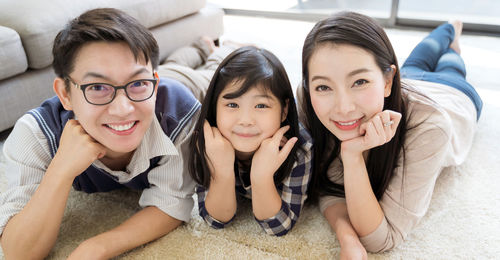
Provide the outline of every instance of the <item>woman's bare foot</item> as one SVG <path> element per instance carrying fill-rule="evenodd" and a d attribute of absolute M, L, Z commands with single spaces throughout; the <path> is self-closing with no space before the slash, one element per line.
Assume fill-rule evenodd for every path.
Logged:
<path fill-rule="evenodd" d="M 461 53 L 461 51 L 459 43 L 459 39 L 461 35 L 462 31 L 463 23 L 459 20 L 453 20 L 448 22 L 454 27 L 455 33 L 454 39 L 451 43 L 449 47 L 455 51 L 459 54 Z"/>
<path fill-rule="evenodd" d="M 202 36 L 201 38 L 200 36 L 200 40 L 208 49 L 210 54 L 214 52 L 217 47 L 216 46 L 214 42 L 210 37 L 206 36 Z"/>

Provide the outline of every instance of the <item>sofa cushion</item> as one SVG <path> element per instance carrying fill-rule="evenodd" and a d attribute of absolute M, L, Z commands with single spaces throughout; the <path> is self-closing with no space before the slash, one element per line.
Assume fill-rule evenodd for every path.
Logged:
<path fill-rule="evenodd" d="M 51 51 L 54 38 L 67 22 L 84 12 L 90 9 L 105 7 L 118 8 L 128 13 L 137 19 L 144 25 L 149 28 L 168 22 L 192 13 L 196 12 L 205 5 L 206 0 L 92 0 L 78 1 L 56 0 L 45 1 L 35 0 L 0 0 L 0 7 L 2 14 L 0 17 L 0 25 L 12 28 L 20 35 L 27 57 L 29 67 L 37 69 L 45 67 L 51 64 L 53 59 Z"/>
<path fill-rule="evenodd" d="M 9 28 L 0 26 L 0 80 L 19 74 L 23 72 L 27 69 L 27 62 L 26 55 L 23 48 L 20 37 L 15 31 Z"/>

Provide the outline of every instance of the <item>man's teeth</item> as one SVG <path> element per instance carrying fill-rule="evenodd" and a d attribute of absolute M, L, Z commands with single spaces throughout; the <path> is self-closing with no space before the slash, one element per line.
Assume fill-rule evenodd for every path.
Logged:
<path fill-rule="evenodd" d="M 135 122 L 135 121 L 128 124 L 122 125 L 115 125 L 107 124 L 107 126 L 117 131 L 123 131 L 128 130 L 134 126 Z"/>
<path fill-rule="evenodd" d="M 355 121 L 347 122 L 339 122 L 337 123 L 343 126 L 349 126 L 354 124 L 359 120 L 353 120 Z"/>

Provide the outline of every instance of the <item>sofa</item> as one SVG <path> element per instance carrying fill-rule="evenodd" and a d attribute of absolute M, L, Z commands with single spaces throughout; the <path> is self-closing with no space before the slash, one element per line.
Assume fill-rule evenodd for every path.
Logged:
<path fill-rule="evenodd" d="M 177 48 L 189 44 L 202 35 L 206 35 L 215 40 L 223 33 L 223 23 L 222 19 L 224 12 L 219 8 L 207 5 L 205 0 L 91 0 L 79 1 L 57 0 L 0 0 L 0 133 L 12 127 L 18 118 L 27 111 L 40 105 L 42 101 L 54 95 L 52 85 L 55 75 L 51 66 L 52 60 L 52 49 L 53 39 L 69 20 L 90 9 L 105 7 L 121 9 L 137 19 L 152 32 L 158 42 L 160 50 L 160 61 L 166 58 L 168 54 Z"/>

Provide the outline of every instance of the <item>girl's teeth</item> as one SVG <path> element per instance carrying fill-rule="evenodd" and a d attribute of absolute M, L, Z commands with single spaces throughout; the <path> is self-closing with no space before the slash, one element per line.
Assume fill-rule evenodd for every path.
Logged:
<path fill-rule="evenodd" d="M 131 123 L 124 125 L 115 125 L 107 124 L 107 126 L 117 131 L 122 131 L 129 130 L 135 123 L 136 122 L 131 122 Z"/>

